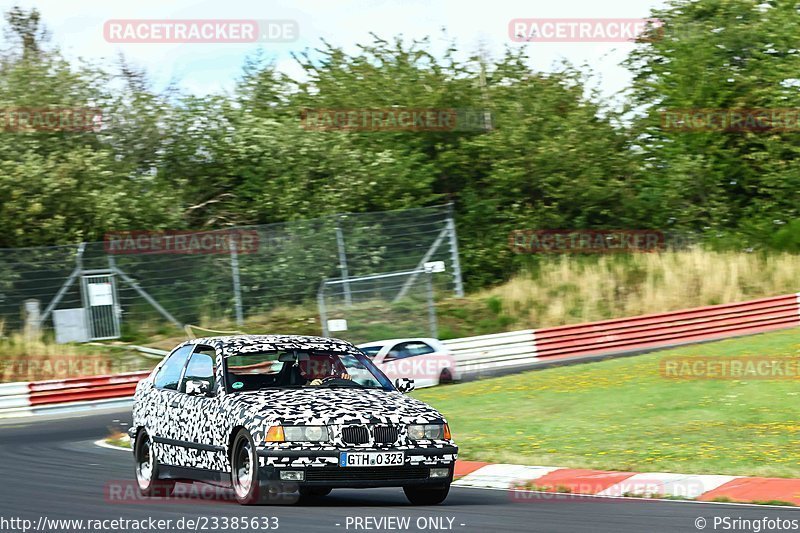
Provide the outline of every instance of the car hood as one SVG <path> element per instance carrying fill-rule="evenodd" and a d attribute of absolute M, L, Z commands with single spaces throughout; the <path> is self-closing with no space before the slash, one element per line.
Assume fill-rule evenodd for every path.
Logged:
<path fill-rule="evenodd" d="M 303 388 L 299 389 L 275 389 L 229 394 L 226 398 L 226 402 L 231 402 L 235 410 L 238 406 L 239 414 L 283 424 L 321 424 L 325 425 L 371 423 L 411 424 L 444 420 L 440 413 L 423 402 L 397 392 L 372 389 L 340 388 Z"/>

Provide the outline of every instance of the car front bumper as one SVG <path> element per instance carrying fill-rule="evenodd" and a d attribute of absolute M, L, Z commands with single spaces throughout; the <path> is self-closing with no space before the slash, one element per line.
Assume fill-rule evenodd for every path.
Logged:
<path fill-rule="evenodd" d="M 303 450 L 259 448 L 257 452 L 259 457 L 259 472 L 261 480 L 270 483 L 294 484 L 298 486 L 351 487 L 387 487 L 451 484 L 458 450 L 457 446 L 443 446 L 422 448 L 358 449 L 346 448 L 331 450 Z M 403 466 L 340 467 L 339 462 L 340 454 L 346 452 L 390 452 L 401 451 L 406 455 Z M 281 477 L 281 472 L 288 471 L 302 473 L 302 480 L 287 480 Z M 447 470 L 447 476 L 431 477 L 431 469 Z"/>

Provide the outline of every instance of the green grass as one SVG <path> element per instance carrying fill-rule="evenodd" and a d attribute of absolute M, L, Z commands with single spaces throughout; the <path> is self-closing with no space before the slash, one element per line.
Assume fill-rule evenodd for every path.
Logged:
<path fill-rule="evenodd" d="M 104 439 L 104 442 L 111 445 L 123 448 L 132 448 L 131 438 L 125 432 L 115 429 L 111 429 L 111 434 Z"/>
<path fill-rule="evenodd" d="M 672 380 L 661 377 L 658 362 L 669 356 L 707 357 L 741 355 L 798 356 L 800 330 L 795 329 L 637 356 L 537 371 L 420 391 L 415 396 L 439 409 L 448 419 L 463 459 L 536 465 L 647 472 L 658 471 L 755 476 L 800 477 L 800 380 Z"/>

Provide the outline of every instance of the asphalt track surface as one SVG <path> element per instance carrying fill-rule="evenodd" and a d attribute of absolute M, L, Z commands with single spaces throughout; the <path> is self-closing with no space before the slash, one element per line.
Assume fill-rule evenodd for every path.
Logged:
<path fill-rule="evenodd" d="M 706 520 L 704 531 L 757 531 L 753 528 L 724 528 L 722 522 L 714 528 L 714 518 L 762 520 L 775 519 L 800 521 L 800 509 L 633 499 L 615 499 L 529 493 L 520 499 L 505 491 L 454 487 L 445 503 L 435 507 L 418 507 L 409 505 L 400 489 L 334 490 L 330 496 L 310 502 L 252 507 L 243 507 L 222 498 L 195 497 L 178 502 L 123 500 L 111 497 L 110 486 L 126 486 L 133 481 L 133 462 L 131 453 L 95 446 L 93 442 L 108 435 L 109 427 L 121 427 L 130 422 L 129 410 L 116 410 L 81 416 L 62 416 L 57 418 L 4 420 L 0 425 L 0 532 L 22 531 L 22 522 L 8 522 L 12 518 L 32 520 L 29 531 L 153 531 L 157 530 L 124 528 L 78 529 L 73 526 L 51 524 L 53 519 L 122 520 L 169 519 L 173 523 L 165 531 L 268 531 L 263 527 L 232 528 L 230 519 L 234 517 L 277 517 L 278 531 L 294 532 L 363 531 L 550 532 L 624 532 L 699 531 L 694 522 L 700 517 Z M 177 527 L 181 518 L 202 520 L 205 527 Z M 401 523 L 376 521 L 391 517 L 410 518 L 407 527 Z M 229 519 L 227 530 L 222 528 L 224 517 Z M 370 519 L 359 524 L 357 518 Z"/>

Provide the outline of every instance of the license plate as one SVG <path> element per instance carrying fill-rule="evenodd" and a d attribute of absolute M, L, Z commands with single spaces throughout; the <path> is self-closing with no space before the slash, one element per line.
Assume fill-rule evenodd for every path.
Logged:
<path fill-rule="evenodd" d="M 370 467 L 393 466 L 402 466 L 404 463 L 404 452 L 344 452 L 340 454 L 339 466 L 344 467 Z"/>

